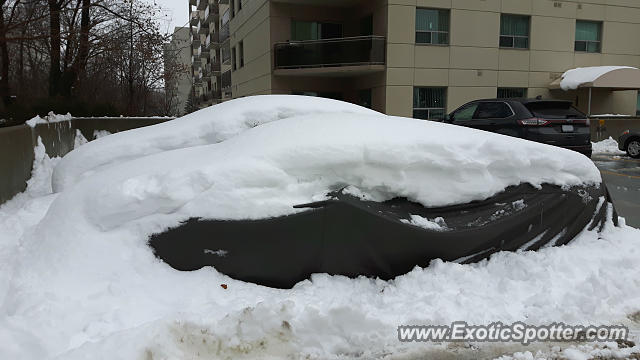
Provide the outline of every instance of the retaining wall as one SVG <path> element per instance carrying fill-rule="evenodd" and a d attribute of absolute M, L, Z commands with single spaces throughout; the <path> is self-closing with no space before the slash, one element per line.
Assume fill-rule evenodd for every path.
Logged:
<path fill-rule="evenodd" d="M 640 131 L 640 117 L 599 117 L 591 119 L 591 137 L 594 142 L 600 141 L 611 137 L 617 141 L 618 137 L 626 130 L 633 130 Z"/>
<path fill-rule="evenodd" d="M 27 182 L 31 175 L 31 171 L 34 158 L 34 148 L 37 144 L 37 138 L 41 138 L 47 153 L 51 157 L 61 157 L 73 150 L 77 130 L 81 131 L 85 138 L 91 140 L 96 130 L 114 133 L 157 124 L 170 120 L 172 118 L 75 118 L 71 120 L 53 123 L 38 124 L 34 127 L 22 125 L 7 127 L 0 127 L 0 205 L 26 189 Z"/>

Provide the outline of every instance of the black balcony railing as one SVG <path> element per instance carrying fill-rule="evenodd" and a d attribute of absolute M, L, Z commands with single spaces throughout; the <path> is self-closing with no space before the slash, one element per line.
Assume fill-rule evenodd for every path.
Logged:
<path fill-rule="evenodd" d="M 230 36 L 229 24 L 228 22 L 220 26 L 219 35 L 219 42 L 222 43 L 226 41 Z"/>
<path fill-rule="evenodd" d="M 362 65 L 385 65 L 385 38 L 380 36 L 364 36 L 362 37 L 356 37 L 303 41 L 294 41 L 275 44 L 275 69 L 282 69 L 311 68 L 322 67 L 353 66 Z"/>

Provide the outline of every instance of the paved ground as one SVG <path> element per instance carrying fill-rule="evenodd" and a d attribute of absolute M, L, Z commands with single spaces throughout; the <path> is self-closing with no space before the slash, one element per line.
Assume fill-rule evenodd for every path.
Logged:
<path fill-rule="evenodd" d="M 636 160 L 625 156 L 596 154 L 592 158 L 595 163 L 600 170 L 612 197 L 615 206 L 620 216 L 624 217 L 628 225 L 638 228 L 640 228 L 640 159 Z"/>

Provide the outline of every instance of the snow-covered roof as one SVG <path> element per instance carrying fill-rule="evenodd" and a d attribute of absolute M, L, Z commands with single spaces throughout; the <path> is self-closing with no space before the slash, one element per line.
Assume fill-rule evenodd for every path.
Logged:
<path fill-rule="evenodd" d="M 596 66 L 592 67 L 576 68 L 567 71 L 558 79 L 551 83 L 550 88 L 560 88 L 565 91 L 578 89 L 580 87 L 587 87 L 629 89 L 640 89 L 640 70 L 634 67 L 624 66 Z"/>

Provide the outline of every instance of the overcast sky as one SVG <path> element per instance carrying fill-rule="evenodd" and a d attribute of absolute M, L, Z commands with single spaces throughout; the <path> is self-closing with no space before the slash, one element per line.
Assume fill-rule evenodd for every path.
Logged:
<path fill-rule="evenodd" d="M 147 0 L 152 1 L 160 5 L 164 11 L 166 16 L 167 21 L 163 22 L 162 27 L 163 32 L 173 32 L 174 27 L 179 26 L 185 26 L 188 21 L 188 0 Z"/>

